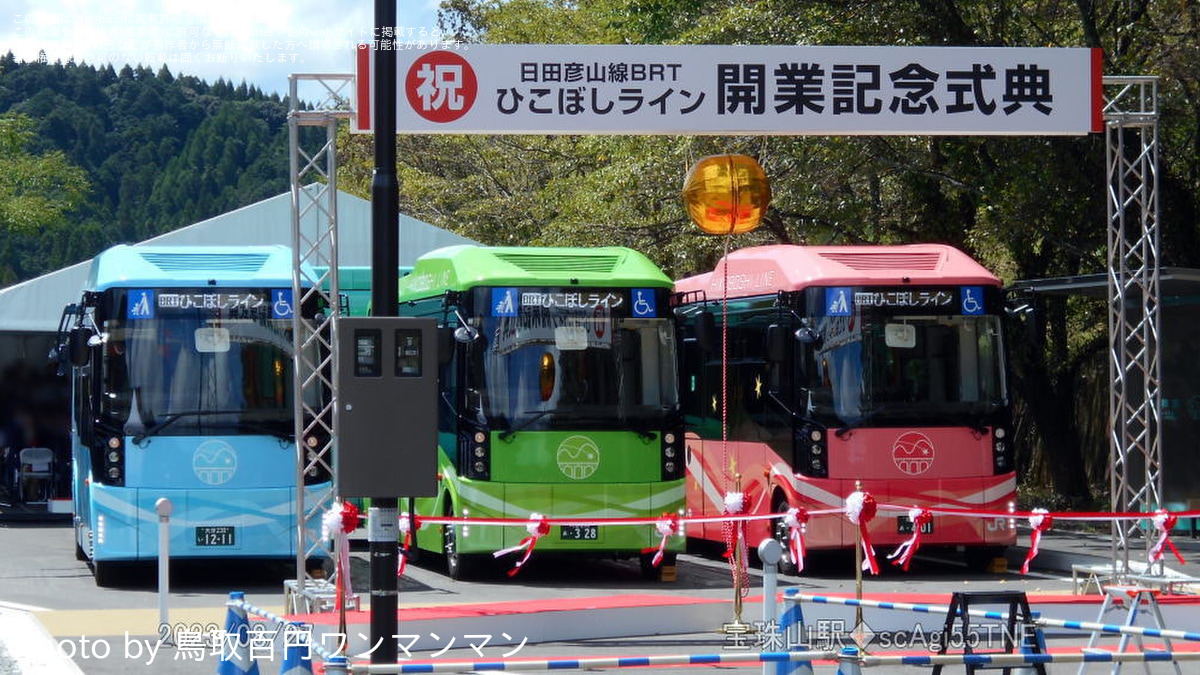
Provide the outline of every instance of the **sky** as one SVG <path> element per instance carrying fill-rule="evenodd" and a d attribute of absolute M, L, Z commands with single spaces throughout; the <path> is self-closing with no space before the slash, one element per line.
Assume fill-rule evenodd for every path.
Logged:
<path fill-rule="evenodd" d="M 214 83 L 219 77 L 239 85 L 243 80 L 269 93 L 287 94 L 290 73 L 353 73 L 353 44 L 371 39 L 374 23 L 374 2 L 370 0 L 105 0 L 4 0 L 0 14 L 0 54 L 11 51 L 19 61 L 36 61 L 43 55 L 49 63 L 74 61 L 99 66 L 110 62 L 118 70 L 125 65 L 146 65 L 156 72 L 165 64 L 174 75 L 193 75 Z M 397 33 L 414 48 L 424 48 L 437 38 L 437 0 L 397 0 Z"/>

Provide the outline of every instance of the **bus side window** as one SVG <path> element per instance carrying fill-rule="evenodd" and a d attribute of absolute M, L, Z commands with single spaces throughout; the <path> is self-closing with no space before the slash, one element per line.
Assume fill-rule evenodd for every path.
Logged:
<path fill-rule="evenodd" d="M 680 356 L 681 362 L 680 375 L 682 380 L 680 393 L 682 409 L 685 415 L 697 423 L 705 416 L 705 392 L 703 372 L 704 363 L 703 349 L 699 341 L 695 338 L 685 338 L 682 342 L 680 348 Z"/>
<path fill-rule="evenodd" d="M 616 334 L 618 345 L 620 362 L 618 368 L 618 385 L 620 390 L 618 394 L 617 402 L 622 405 L 645 405 L 643 379 L 643 366 L 650 366 L 649 360 L 642 360 L 642 354 L 641 335 L 634 329 L 620 329 Z"/>

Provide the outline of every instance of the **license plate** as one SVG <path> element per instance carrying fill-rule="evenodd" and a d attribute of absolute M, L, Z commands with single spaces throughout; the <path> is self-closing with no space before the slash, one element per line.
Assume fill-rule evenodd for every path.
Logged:
<path fill-rule="evenodd" d="M 913 534 L 914 529 L 913 522 L 908 516 L 902 515 L 897 517 L 897 532 L 900 534 Z M 921 530 L 921 534 L 931 534 L 934 530 L 933 521 L 930 520 L 922 525 Z"/>
<path fill-rule="evenodd" d="M 235 527 L 231 526 L 199 526 L 195 528 L 196 545 L 202 547 L 235 546 Z"/>
<path fill-rule="evenodd" d="M 599 527 L 596 525 L 562 525 L 560 532 L 561 539 L 566 540 L 598 540 L 598 535 Z"/>

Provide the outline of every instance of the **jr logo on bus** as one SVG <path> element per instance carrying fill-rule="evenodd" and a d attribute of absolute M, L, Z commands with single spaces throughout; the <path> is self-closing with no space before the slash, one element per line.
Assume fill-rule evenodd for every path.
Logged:
<path fill-rule="evenodd" d="M 208 485 L 221 485 L 228 482 L 234 477 L 237 467 L 237 454 L 231 446 L 223 441 L 211 440 L 205 442 L 198 446 L 193 455 L 192 465 L 195 476 L 202 482 Z"/>
<path fill-rule="evenodd" d="M 600 459 L 600 452 L 598 447 L 591 439 L 584 436 L 575 435 L 569 437 L 562 441 L 557 450 L 556 458 L 558 466 L 564 475 L 575 480 L 585 479 L 593 475 L 599 467 Z"/>
<path fill-rule="evenodd" d="M 900 435 L 892 445 L 892 456 L 894 464 L 902 472 L 911 476 L 919 475 L 929 470 L 932 466 L 935 456 L 933 442 L 926 436 L 918 432 L 909 431 Z"/>

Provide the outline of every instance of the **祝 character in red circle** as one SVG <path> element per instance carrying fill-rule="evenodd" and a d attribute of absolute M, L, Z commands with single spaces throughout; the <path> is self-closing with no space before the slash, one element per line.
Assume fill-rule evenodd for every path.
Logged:
<path fill-rule="evenodd" d="M 442 50 L 430 52 L 418 58 L 409 69 L 405 81 L 405 92 L 409 105 L 422 117 L 435 123 L 448 123 L 456 120 L 468 113 L 475 101 L 478 91 L 477 78 L 470 64 L 459 54 Z"/>

